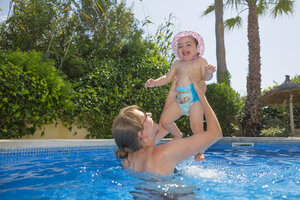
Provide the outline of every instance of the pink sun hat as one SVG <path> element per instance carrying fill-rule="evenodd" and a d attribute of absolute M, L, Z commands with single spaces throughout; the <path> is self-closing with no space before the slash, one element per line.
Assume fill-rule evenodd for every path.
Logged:
<path fill-rule="evenodd" d="M 203 39 L 200 34 L 197 33 L 192 31 L 182 31 L 178 33 L 177 33 L 174 38 L 172 42 L 172 49 L 175 56 L 179 59 L 180 59 L 178 53 L 177 49 L 178 47 L 178 42 L 180 38 L 188 36 L 194 37 L 198 42 L 197 48 L 197 52 L 198 56 L 202 57 L 204 53 L 205 47 Z"/>

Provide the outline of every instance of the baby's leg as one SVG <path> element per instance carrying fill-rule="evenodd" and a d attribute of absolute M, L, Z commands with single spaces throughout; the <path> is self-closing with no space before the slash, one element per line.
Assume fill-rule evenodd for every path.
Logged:
<path fill-rule="evenodd" d="M 174 90 L 169 90 L 168 96 L 167 96 L 166 100 L 161 116 L 159 123 L 160 129 L 159 127 L 159 131 L 155 138 L 155 144 L 161 140 L 163 138 L 170 132 L 163 127 L 161 121 L 162 123 L 162 118 L 163 114 L 167 107 L 173 103 L 174 102 L 176 102 L 176 98 L 177 92 L 173 91 Z M 174 126 L 178 129 L 178 128 L 174 122 L 173 125 Z"/>
<path fill-rule="evenodd" d="M 165 129 L 169 132 L 175 137 L 177 138 L 181 138 L 183 135 L 174 122 L 175 121 L 182 115 L 182 112 L 179 107 L 176 101 L 174 101 L 170 103 L 168 107 L 166 107 L 161 116 L 161 118 L 160 122 L 164 129 Z"/>
<path fill-rule="evenodd" d="M 176 90 L 174 90 L 170 89 L 168 94 L 166 100 L 162 113 L 166 110 L 166 108 L 174 102 L 176 102 L 176 98 L 177 94 Z M 173 88 L 173 85 L 172 86 Z"/>
<path fill-rule="evenodd" d="M 203 118 L 204 114 L 203 112 L 203 108 L 200 102 L 198 101 L 196 102 L 194 102 L 191 107 L 190 110 L 189 117 L 190 115 L 190 126 L 192 130 L 193 134 L 200 134 L 204 133 L 203 124 Z M 205 159 L 204 155 L 202 152 L 198 152 L 200 153 L 196 154 L 195 159 L 196 161 L 200 161 Z"/>

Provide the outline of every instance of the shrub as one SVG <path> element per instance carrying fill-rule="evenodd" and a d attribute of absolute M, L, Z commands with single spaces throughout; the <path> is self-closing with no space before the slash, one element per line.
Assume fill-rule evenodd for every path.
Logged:
<path fill-rule="evenodd" d="M 291 129 L 290 126 L 289 112 L 289 108 L 286 106 L 274 107 L 268 106 L 266 106 L 262 108 L 262 129 L 260 135 L 260 136 L 265 137 L 288 137 Z"/>
<path fill-rule="evenodd" d="M 37 127 L 41 127 L 45 124 L 50 124 L 55 119 L 59 117 L 64 118 L 65 111 L 71 111 L 75 108 L 71 100 L 73 93 L 71 85 L 60 76 L 53 65 L 52 60 L 44 59 L 41 53 L 32 51 L 34 52 L 23 53 L 18 51 L 16 52 L 0 53 L 0 138 L 18 138 L 28 134 L 33 134 Z"/>
<path fill-rule="evenodd" d="M 289 114 L 285 107 L 271 107 L 267 106 L 262 108 L 262 129 L 260 135 L 260 136 L 267 137 L 287 137 L 289 133 L 290 128 L 289 125 Z"/>
<path fill-rule="evenodd" d="M 76 108 L 77 108 L 75 116 L 78 116 L 78 123 L 88 129 L 90 133 L 87 137 L 106 138 L 111 138 L 111 128 L 112 122 L 122 108 L 126 106 L 135 104 L 140 106 L 145 111 L 152 112 L 154 121 L 158 122 L 169 90 L 169 85 L 165 86 L 145 89 L 144 84 L 149 77 L 157 78 L 163 75 L 169 70 L 167 62 L 159 56 L 151 54 L 143 57 L 128 57 L 123 59 L 111 60 L 91 61 L 86 64 L 85 68 L 95 69 L 78 80 L 74 81 L 74 89 L 79 93 L 75 100 Z M 225 136 L 232 136 L 236 128 L 235 122 L 236 116 L 240 113 L 242 105 L 238 94 L 229 86 L 225 84 L 212 84 L 208 86 L 206 94 L 219 119 Z M 176 123 L 182 132 L 188 135 L 192 134 L 188 117 L 181 117 Z"/>
<path fill-rule="evenodd" d="M 217 116 L 221 126 L 223 133 L 224 136 L 233 136 L 235 131 L 239 128 L 236 124 L 238 120 L 238 116 L 242 116 L 241 115 L 243 104 L 238 93 L 231 88 L 228 84 L 224 83 L 220 84 L 218 83 L 208 84 L 207 87 L 206 96 Z"/>
<path fill-rule="evenodd" d="M 116 117 L 120 110 L 126 106 L 135 104 L 140 106 L 143 110 L 152 112 L 154 120 L 158 122 L 168 91 L 169 87 L 166 86 L 148 89 L 144 89 L 144 84 L 149 77 L 157 78 L 163 75 L 169 69 L 166 60 L 156 54 L 152 54 L 141 57 L 128 57 L 123 59 L 109 60 L 94 60 L 86 63 L 87 67 L 85 67 L 94 70 L 86 74 L 85 76 L 74 81 L 74 89 L 78 92 L 78 96 L 74 100 L 76 107 L 75 117 L 77 115 L 78 123 L 88 129 L 90 133 L 87 137 L 106 138 L 111 138 L 111 127 L 113 119 Z"/>

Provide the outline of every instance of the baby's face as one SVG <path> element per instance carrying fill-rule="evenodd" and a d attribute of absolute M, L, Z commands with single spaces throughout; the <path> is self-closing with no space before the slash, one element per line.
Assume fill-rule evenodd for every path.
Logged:
<path fill-rule="evenodd" d="M 196 43 L 194 38 L 192 37 L 186 36 L 188 37 L 183 37 L 179 39 L 178 44 L 178 56 L 179 56 L 181 60 L 187 61 L 192 60 L 193 57 L 197 55 L 197 48 Z"/>

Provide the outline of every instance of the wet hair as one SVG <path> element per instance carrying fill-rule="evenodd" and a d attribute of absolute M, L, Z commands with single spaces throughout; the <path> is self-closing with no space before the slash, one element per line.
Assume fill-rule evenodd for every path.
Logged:
<path fill-rule="evenodd" d="M 112 129 L 112 133 L 115 140 L 116 145 L 118 146 L 118 150 L 115 153 L 116 156 L 119 162 L 121 167 L 123 167 L 121 163 L 120 159 L 127 159 L 129 153 L 134 152 L 142 148 L 143 146 L 137 133 L 143 129 L 142 120 L 139 115 L 136 114 L 135 110 L 141 110 L 139 106 L 133 105 L 134 106 L 129 106 L 122 109 L 117 117 L 113 122 Z"/>

